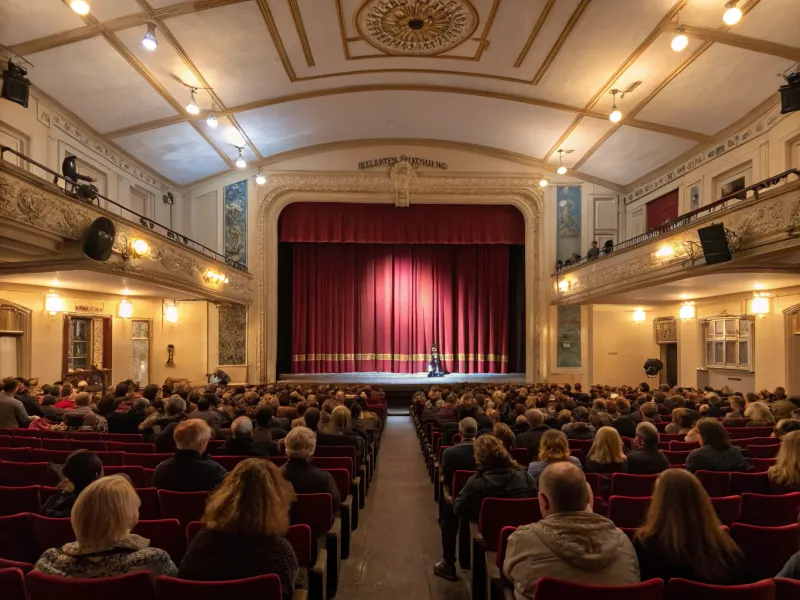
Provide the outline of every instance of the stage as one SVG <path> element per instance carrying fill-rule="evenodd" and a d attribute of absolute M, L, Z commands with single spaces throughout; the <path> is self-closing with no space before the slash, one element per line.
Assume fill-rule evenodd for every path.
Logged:
<path fill-rule="evenodd" d="M 454 373 L 441 377 L 429 378 L 426 373 L 405 374 L 386 372 L 353 372 L 349 373 L 291 374 L 280 375 L 279 381 L 283 383 L 344 385 L 349 384 L 368 384 L 382 387 L 393 386 L 416 386 L 444 384 L 452 385 L 457 383 L 520 384 L 525 384 L 525 373 L 517 373 L 500 374 L 494 373 L 474 373 L 466 374 Z"/>

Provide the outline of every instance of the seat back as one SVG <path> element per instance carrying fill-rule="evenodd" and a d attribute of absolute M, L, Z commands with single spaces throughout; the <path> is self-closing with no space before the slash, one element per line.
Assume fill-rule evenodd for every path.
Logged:
<path fill-rule="evenodd" d="M 183 580 L 166 576 L 161 576 L 156 579 L 155 586 L 157 597 L 164 600 L 216 600 L 232 598 L 257 598 L 261 600 L 282 600 L 282 589 L 279 576 L 274 574 L 269 574 L 245 579 L 229 581 L 215 581 L 207 582 Z"/>
<path fill-rule="evenodd" d="M 323 469 L 327 472 L 331 474 L 338 489 L 342 501 L 346 499 L 350 492 L 351 486 L 351 479 L 347 470 L 345 469 Z"/>
<path fill-rule="evenodd" d="M 297 558 L 300 567 L 308 569 L 312 568 L 314 564 L 314 558 L 312 554 L 312 542 L 310 526 L 303 524 L 297 524 L 289 527 L 285 537 L 287 541 L 291 544 Z"/>
<path fill-rule="evenodd" d="M 247 459 L 253 457 L 247 456 L 213 456 L 213 460 L 219 464 L 228 471 L 232 470 L 241 462 Z"/>
<path fill-rule="evenodd" d="M 27 594 L 25 584 L 24 572 L 18 568 L 10 567 L 12 568 L 0 568 L 0 587 L 3 591 L 3 600 L 27 600 Z"/>
<path fill-rule="evenodd" d="M 41 439 L 35 437 L 31 437 L 27 436 L 23 437 L 14 436 L 11 441 L 12 447 L 25 448 L 41 448 L 43 447 Z M 68 442 L 65 441 L 68 447 Z"/>
<path fill-rule="evenodd" d="M 519 447 L 510 447 L 510 453 L 513 458 L 517 462 L 521 465 L 526 466 L 530 463 L 531 459 L 530 454 L 527 448 Z"/>
<path fill-rule="evenodd" d="M 454 501 L 458 494 L 464 486 L 469 478 L 475 473 L 475 471 L 457 470 L 454 474 L 451 489 L 451 493 Z"/>
<path fill-rule="evenodd" d="M 478 522 L 478 527 L 484 539 L 487 551 L 496 551 L 500 533 L 503 528 L 508 526 L 517 527 L 541 520 L 542 516 L 537 498 L 510 499 L 498 498 L 485 498 L 482 502 Z"/>
<path fill-rule="evenodd" d="M 67 543 L 75 541 L 75 535 L 71 523 L 70 518 L 52 518 L 39 515 L 32 515 L 34 536 L 39 546 L 42 551 L 52 548 L 59 548 Z"/>
<path fill-rule="evenodd" d="M 38 449 L 33 449 L 25 447 L 21 448 L 17 447 L 0 447 L 0 461 L 24 463 L 37 462 L 34 452 Z"/>
<path fill-rule="evenodd" d="M 690 451 L 699 448 L 700 446 L 699 442 L 671 441 L 670 444 L 670 451 Z"/>
<path fill-rule="evenodd" d="M 612 475 L 610 495 L 615 496 L 642 497 L 651 497 L 658 474 L 650 475 L 637 475 L 622 473 L 615 473 Z"/>
<path fill-rule="evenodd" d="M 41 440 L 42 445 L 41 447 L 45 449 L 56 450 L 70 450 L 70 441 L 65 438 L 45 438 Z"/>
<path fill-rule="evenodd" d="M 196 535 L 206 527 L 201 521 L 192 521 L 186 525 L 185 532 L 186 542 L 187 550 Z"/>
<path fill-rule="evenodd" d="M 26 581 L 31 600 L 52 600 L 56 598 L 73 598 L 83 600 L 107 600 L 111 597 L 115 600 L 154 600 L 154 592 L 149 573 L 145 570 L 124 575 L 112 577 L 88 579 L 75 578 L 47 575 L 38 571 L 33 571 L 27 575 Z"/>
<path fill-rule="evenodd" d="M 601 476 L 596 473 L 585 473 L 585 477 L 587 482 L 590 486 L 594 496 L 601 496 Z"/>
<path fill-rule="evenodd" d="M 12 487 L 0 486 L 0 516 L 12 515 L 22 513 L 41 513 L 40 489 L 38 486 Z"/>
<path fill-rule="evenodd" d="M 150 540 L 150 546 L 164 550 L 169 554 L 175 564 L 178 565 L 184 553 L 184 530 L 180 523 L 177 519 L 161 519 L 157 520 L 140 520 L 132 532 L 145 538 Z"/>
<path fill-rule="evenodd" d="M 69 447 L 71 451 L 82 449 L 93 451 L 106 451 L 106 442 L 98 439 L 96 440 L 70 439 L 69 442 Z"/>
<path fill-rule="evenodd" d="M 34 569 L 36 565 L 29 563 L 25 562 L 15 561 L 4 559 L 0 559 L 0 569 L 4 569 L 13 568 L 19 569 L 23 574 L 26 574 Z M 0 590 L 2 587 L 0 585 Z"/>
<path fill-rule="evenodd" d="M 741 496 L 729 496 L 725 497 L 711 498 L 711 501 L 718 518 L 723 525 L 729 526 L 739 521 L 741 512 L 742 500 Z"/>
<path fill-rule="evenodd" d="M 797 522 L 800 511 L 800 493 L 795 492 L 783 495 L 766 495 L 747 493 L 741 495 L 742 502 L 741 511 L 741 523 L 761 526 L 774 527 L 793 524 Z"/>
<path fill-rule="evenodd" d="M 317 445 L 314 454 L 315 457 L 350 457 L 352 460 L 354 465 L 357 464 L 356 447 L 344 445 L 340 446 L 321 446 Z"/>
<path fill-rule="evenodd" d="M 776 458 L 752 458 L 753 472 L 759 473 L 760 472 L 767 472 L 776 462 Z M 755 447 L 754 445 L 749 447 Z M 770 446 L 764 446 L 768 448 Z"/>
<path fill-rule="evenodd" d="M 146 468 L 155 469 L 157 465 L 166 460 L 172 458 L 173 454 L 165 453 L 130 453 L 126 452 L 124 455 L 123 462 L 126 465 L 140 466 Z"/>
<path fill-rule="evenodd" d="M 694 473 L 710 497 L 724 497 L 728 495 L 731 474 L 728 472 L 705 471 L 701 470 Z"/>
<path fill-rule="evenodd" d="M 56 484 L 59 478 L 46 462 L 38 463 L 21 463 L 0 461 L 0 485 L 15 487 Z"/>
<path fill-rule="evenodd" d="M 758 444 L 750 444 L 746 446 L 746 451 L 749 456 L 754 459 L 759 458 L 776 458 L 781 444 L 760 445 Z"/>
<path fill-rule="evenodd" d="M 775 592 L 775 584 L 771 581 L 767 580 L 747 585 L 729 586 L 709 585 L 678 578 L 674 578 L 669 581 L 667 588 L 666 600 L 773 600 Z"/>
<path fill-rule="evenodd" d="M 183 527 L 190 522 L 201 519 L 204 513 L 206 501 L 208 497 L 208 492 L 203 491 L 197 492 L 179 492 L 164 490 L 158 490 L 158 497 L 161 514 L 163 519 L 177 519 Z"/>
<path fill-rule="evenodd" d="M 662 600 L 664 589 L 663 579 L 653 579 L 639 584 L 620 586 L 598 586 L 584 585 L 548 577 L 544 577 L 538 581 L 534 596 L 534 600 L 566 600 L 576 598 L 585 598 L 593 600 Z"/>
<path fill-rule="evenodd" d="M 502 578 L 503 566 L 507 549 L 509 537 L 516 531 L 516 527 L 505 526 L 500 532 L 497 545 L 497 566 L 500 571 Z"/>
<path fill-rule="evenodd" d="M 774 581 L 776 588 L 775 600 L 797 600 L 800 596 L 800 581 L 783 578 L 775 578 Z"/>
<path fill-rule="evenodd" d="M 41 555 L 42 551 L 36 539 L 33 525 L 34 513 L 23 513 L 9 516 L 0 516 L 0 558 L 31 563 L 35 563 Z"/>
<path fill-rule="evenodd" d="M 618 527 L 638 528 L 644 522 L 651 499 L 648 497 L 644 498 L 620 496 L 611 496 L 608 503 L 608 517 Z"/>
<path fill-rule="evenodd" d="M 354 476 L 354 463 L 350 457 L 323 457 L 313 456 L 310 462 L 316 467 L 324 469 L 346 469 L 348 472 L 351 480 Z"/>
<path fill-rule="evenodd" d="M 568 445 L 570 450 L 574 449 L 582 451 L 584 455 L 587 455 L 594 441 L 592 440 L 568 439 Z"/>
<path fill-rule="evenodd" d="M 767 473 L 748 473 L 732 472 L 730 475 L 730 481 L 728 494 L 733 495 L 739 495 L 746 493 L 762 494 L 767 495 L 770 491 L 770 483 Z"/>
<path fill-rule="evenodd" d="M 71 453 L 69 450 L 59 450 L 37 449 L 32 450 L 34 462 L 47 462 L 53 464 L 64 464 Z"/>
<path fill-rule="evenodd" d="M 12 447 L 13 443 L 12 444 L 13 437 L 9 435 L 0 435 L 0 447 Z"/>
<path fill-rule="evenodd" d="M 687 458 L 691 452 L 690 450 L 680 451 L 675 451 L 671 450 L 663 452 L 669 461 L 670 465 L 681 465 L 685 464 Z"/>
<path fill-rule="evenodd" d="M 39 432 L 34 429 L 18 428 L 13 430 L 13 436 L 21 438 L 39 438 Z"/>
<path fill-rule="evenodd" d="M 735 440 L 742 439 L 760 437 L 768 437 L 773 433 L 774 429 L 772 426 L 766 426 L 762 427 L 752 427 L 728 428 L 727 431 L 731 440 Z"/>
<path fill-rule="evenodd" d="M 124 442 L 110 440 L 106 441 L 107 451 L 116 451 L 129 453 L 150 454 L 155 453 L 155 445 L 150 443 L 134 442 Z"/>
<path fill-rule="evenodd" d="M 731 527 L 731 535 L 743 553 L 745 567 L 750 573 L 752 580 L 767 579 L 775 576 L 777 570 L 787 563 L 789 558 L 800 549 L 800 525 L 796 524 L 780 527 L 762 527 L 738 523 L 734 523 Z"/>
<path fill-rule="evenodd" d="M 315 494 L 297 494 L 296 499 L 291 508 L 291 524 L 305 524 L 309 526 L 311 530 L 312 538 L 316 539 L 324 535 L 330 530 L 334 520 L 332 508 L 332 499 L 330 494 L 324 493 L 319 493 Z"/>
<path fill-rule="evenodd" d="M 43 506 L 51 496 L 56 495 L 61 493 L 61 489 L 57 487 L 51 486 L 39 486 L 39 493 L 42 506 Z"/>
<path fill-rule="evenodd" d="M 143 443 L 143 434 L 130 434 L 108 433 L 101 434 L 101 438 L 107 442 L 132 443 Z"/>
<path fill-rule="evenodd" d="M 124 453 L 119 451 L 95 451 L 96 455 L 100 458 L 101 461 L 104 466 L 122 466 L 124 458 Z"/>
<path fill-rule="evenodd" d="M 124 465 L 120 466 L 103 466 L 104 475 L 122 474 L 126 475 L 131 481 L 135 489 L 136 488 L 142 488 L 146 487 L 144 477 L 144 471 L 142 467 L 138 466 L 128 466 Z"/>

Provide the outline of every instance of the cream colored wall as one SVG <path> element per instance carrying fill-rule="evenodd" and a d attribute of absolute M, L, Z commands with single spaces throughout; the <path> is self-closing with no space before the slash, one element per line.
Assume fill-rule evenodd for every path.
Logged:
<path fill-rule="evenodd" d="M 659 315 L 648 312 L 648 321 L 638 324 L 634 322 L 632 309 L 626 306 L 594 305 L 589 307 L 592 312 L 591 357 L 592 382 L 616 386 L 625 384 L 633 385 L 645 379 L 643 364 L 649 358 L 659 358 L 660 350 L 654 339 L 652 319 Z"/>
<path fill-rule="evenodd" d="M 204 301 L 179 303 L 179 321 L 175 324 L 167 323 L 162 317 L 162 299 L 132 297 L 133 319 L 151 319 L 150 382 L 162 383 L 166 377 L 187 378 L 199 384 L 206 380 L 208 361 L 205 350 L 208 346 L 208 303 Z M 51 316 L 44 312 L 45 295 L 50 291 L 43 287 L 2 285 L 0 289 L 0 298 L 23 306 L 32 310 L 32 333 L 31 377 L 38 377 L 43 384 L 62 379 L 63 315 Z M 66 311 L 73 311 L 76 301 L 89 302 L 97 306 L 102 305 L 102 316 L 112 316 L 112 377 L 115 382 L 130 378 L 132 349 L 130 320 L 117 317 L 120 296 L 95 294 L 59 289 Z M 168 344 L 175 344 L 175 364 L 172 368 L 166 365 Z"/>

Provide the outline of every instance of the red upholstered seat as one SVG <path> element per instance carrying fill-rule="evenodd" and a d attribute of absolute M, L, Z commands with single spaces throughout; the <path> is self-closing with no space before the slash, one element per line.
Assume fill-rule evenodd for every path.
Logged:
<path fill-rule="evenodd" d="M 0 589 L 2 593 L 3 600 L 27 600 L 27 594 L 25 584 L 25 579 L 23 571 L 17 568 L 0 568 Z"/>
<path fill-rule="evenodd" d="M 240 462 L 253 457 L 247 456 L 214 456 L 213 460 L 229 471 L 233 470 Z"/>
<path fill-rule="evenodd" d="M 14 487 L 0 486 L 0 516 L 11 515 L 22 513 L 41 513 L 41 505 L 39 491 L 39 486 Z"/>
<path fill-rule="evenodd" d="M 728 497 L 711 498 L 711 501 L 718 518 L 723 525 L 729 526 L 739 521 L 741 512 L 742 500 L 741 496 L 726 496 Z"/>
<path fill-rule="evenodd" d="M 12 443 L 13 437 L 9 435 L 0 435 L 0 447 L 12 447 L 13 443 L 13 441 Z"/>
<path fill-rule="evenodd" d="M 731 526 L 731 535 L 742 551 L 744 556 L 744 565 L 751 575 L 753 581 L 774 577 L 791 556 L 800 549 L 800 525 L 796 524 L 780 527 L 762 527 L 736 523 Z"/>
<path fill-rule="evenodd" d="M 590 486 L 594 495 L 599 496 L 601 493 L 601 478 L 599 474 L 595 473 L 585 473 L 585 477 L 587 482 Z"/>
<path fill-rule="evenodd" d="M 504 527 L 517 527 L 541 520 L 542 516 L 537 498 L 513 499 L 491 498 L 485 498 L 482 503 L 478 523 L 478 528 L 484 539 L 487 551 L 497 551 L 500 533 Z"/>
<path fill-rule="evenodd" d="M 513 447 L 510 449 L 510 453 L 514 460 L 521 465 L 526 466 L 530 463 L 531 459 L 530 455 L 527 449 L 518 447 Z"/>
<path fill-rule="evenodd" d="M 766 495 L 770 493 L 770 483 L 767 473 L 746 473 L 732 472 L 730 475 L 730 481 L 728 495 L 739 495 L 745 493 L 763 494 Z"/>
<path fill-rule="evenodd" d="M 497 561 L 497 565 L 501 573 L 503 572 L 503 564 L 505 559 L 509 537 L 516 531 L 516 527 L 505 526 L 501 531 L 498 538 Z"/>
<path fill-rule="evenodd" d="M 177 519 L 184 526 L 192 521 L 200 520 L 204 514 L 206 501 L 208 497 L 208 493 L 203 491 L 199 492 L 177 492 L 165 490 L 158 490 L 158 498 L 162 517 L 166 519 Z"/>
<path fill-rule="evenodd" d="M 106 441 L 106 446 L 108 451 L 114 451 L 130 453 L 149 454 L 155 453 L 155 445 L 150 443 L 122 442 L 111 440 Z"/>
<path fill-rule="evenodd" d="M 35 568 L 34 564 L 25 562 L 8 560 L 0 558 L 0 569 L 15 568 L 20 570 L 24 575 L 31 571 Z M 2 589 L 1 585 L 0 589 Z"/>
<path fill-rule="evenodd" d="M 56 484 L 58 481 L 58 477 L 54 471 L 50 468 L 48 463 L 18 463 L 14 462 L 0 461 L 0 485 L 16 487 L 21 487 L 35 485 L 43 485 Z"/>
<path fill-rule="evenodd" d="M 305 524 L 310 527 L 312 536 L 315 539 L 325 535 L 331 529 L 334 520 L 332 508 L 332 500 L 330 494 L 297 494 L 296 499 L 292 506 L 291 513 L 291 520 L 292 524 Z"/>
<path fill-rule="evenodd" d="M 67 433 L 62 431 L 39 430 L 39 437 L 42 439 L 62 439 L 67 440 Z"/>
<path fill-rule="evenodd" d="M 659 442 L 665 442 L 670 443 L 673 441 L 678 441 L 682 442 L 686 436 L 683 434 L 675 434 L 659 433 Z M 664 426 L 666 427 L 666 423 Z"/>
<path fill-rule="evenodd" d="M 741 522 L 746 524 L 771 527 L 796 524 L 800 510 L 800 493 L 795 492 L 783 495 L 766 495 L 747 493 L 742 494 Z"/>
<path fill-rule="evenodd" d="M 16 561 L 35 563 L 42 553 L 34 532 L 33 520 L 35 516 L 32 512 L 0 517 L 0 558 Z"/>
<path fill-rule="evenodd" d="M 157 520 L 140 520 L 132 532 L 150 540 L 150 546 L 164 550 L 169 554 L 175 564 L 178 565 L 185 551 L 184 542 L 184 530 L 180 523 L 177 519 L 161 519 Z"/>
<path fill-rule="evenodd" d="M 201 521 L 192 521 L 186 525 L 185 533 L 186 541 L 186 545 L 187 549 L 196 535 L 206 527 Z"/>
<path fill-rule="evenodd" d="M 65 434 L 67 439 L 72 440 L 100 441 L 102 441 L 101 433 L 97 432 L 90 432 L 70 431 L 66 431 Z"/>
<path fill-rule="evenodd" d="M 662 600 L 664 589 L 663 579 L 653 579 L 639 584 L 624 586 L 593 586 L 564 581 L 548 577 L 544 577 L 538 581 L 533 600 Z"/>
<path fill-rule="evenodd" d="M 587 455 L 593 443 L 593 440 L 589 440 L 569 439 L 568 443 L 570 450 L 574 449 L 582 451 L 584 455 Z"/>
<path fill-rule="evenodd" d="M 52 450 L 70 450 L 70 441 L 64 438 L 58 439 L 54 439 L 45 438 L 41 440 L 42 448 Z"/>
<path fill-rule="evenodd" d="M 691 452 L 691 450 L 678 451 L 671 450 L 663 452 L 669 461 L 670 465 L 684 465 L 686 462 L 686 460 Z"/>
<path fill-rule="evenodd" d="M 124 474 L 130 479 L 135 488 L 142 488 L 146 487 L 144 477 L 144 471 L 142 467 L 138 466 L 108 466 L 104 465 L 103 470 L 105 475 Z"/>
<path fill-rule="evenodd" d="M 23 437 L 28 438 L 39 438 L 39 432 L 34 429 L 30 429 L 20 428 L 18 429 L 13 429 L 13 436 L 23 438 Z"/>
<path fill-rule="evenodd" d="M 42 462 L 35 459 L 35 450 L 27 447 L 20 448 L 16 447 L 0 447 L 0 461 L 15 462 L 19 463 Z"/>
<path fill-rule="evenodd" d="M 115 451 L 96 451 L 97 456 L 99 457 L 101 461 L 104 466 L 122 466 L 124 457 L 123 452 Z"/>
<path fill-rule="evenodd" d="M 156 593 L 158 600 L 223 600 L 231 598 L 256 598 L 260 600 L 282 600 L 282 592 L 280 578 L 274 574 L 270 574 L 245 579 L 230 581 L 216 581 L 210 582 L 188 581 L 165 576 L 158 577 L 155 583 Z"/>
<path fill-rule="evenodd" d="M 752 458 L 775 458 L 777 455 L 780 448 L 780 444 L 762 445 L 757 445 L 751 444 L 746 447 L 747 454 Z"/>
<path fill-rule="evenodd" d="M 614 473 L 612 477 L 610 496 L 617 496 L 640 497 L 650 497 L 652 493 L 658 475 L 637 475 L 622 473 Z"/>
<path fill-rule="evenodd" d="M 108 442 L 133 443 L 143 443 L 143 434 L 128 434 L 108 433 L 104 433 L 100 435 L 102 439 Z"/>
<path fill-rule="evenodd" d="M 225 445 L 225 440 L 214 440 L 209 441 L 207 449 L 208 454 L 215 455 L 223 449 Z"/>
<path fill-rule="evenodd" d="M 126 465 L 141 466 L 145 468 L 154 469 L 163 461 L 173 457 L 173 454 L 165 453 L 130 453 L 126 452 L 124 455 L 123 462 Z"/>
<path fill-rule="evenodd" d="M 469 478 L 476 472 L 474 471 L 458 470 L 454 472 L 451 488 L 451 495 L 454 501 L 459 493 L 466 483 Z"/>
<path fill-rule="evenodd" d="M 674 452 L 683 451 L 690 451 L 699 448 L 700 444 L 698 442 L 672 441 L 670 443 L 670 451 L 676 451 Z"/>
<path fill-rule="evenodd" d="M 141 571 L 114 577 L 87 579 L 71 578 L 47 575 L 36 570 L 27 575 L 26 581 L 31 600 L 53 600 L 57 598 L 88 600 L 153 600 L 154 592 L 149 573 L 145 571 Z"/>
<path fill-rule="evenodd" d="M 641 526 L 645 519 L 651 498 L 642 498 L 619 496 L 611 496 L 608 505 L 608 518 L 612 521 L 619 527 L 637 528 Z"/>
<path fill-rule="evenodd" d="M 766 426 L 764 427 L 752 427 L 728 428 L 727 431 L 731 440 L 743 439 L 761 437 L 768 438 L 773 433 L 774 429 L 772 426 Z"/>
<path fill-rule="evenodd" d="M 766 472 L 775 464 L 776 460 L 775 458 L 752 458 L 753 472 Z M 765 446 L 768 448 L 770 446 Z"/>
<path fill-rule="evenodd" d="M 350 493 L 351 485 L 351 479 L 347 469 L 331 469 L 325 468 L 324 470 L 331 474 L 338 488 L 341 500 L 344 501 Z"/>
<path fill-rule="evenodd" d="M 16 436 L 11 440 L 12 447 L 25 448 L 23 447 L 32 448 L 41 448 L 43 447 L 41 439 L 35 437 L 31 437 L 27 436 L 23 437 Z"/>
<path fill-rule="evenodd" d="M 37 449 L 32 450 L 34 462 L 46 462 L 54 464 L 64 464 L 71 453 L 69 450 L 59 450 Z"/>
<path fill-rule="evenodd" d="M 355 476 L 354 471 L 354 466 L 352 458 L 348 457 L 333 457 L 313 456 L 310 462 L 315 466 L 324 469 L 346 469 L 351 479 Z"/>
<path fill-rule="evenodd" d="M 160 503 L 157 489 L 153 487 L 136 488 L 137 494 L 141 500 L 141 504 L 139 510 L 139 518 L 145 520 L 157 520 L 162 518 Z"/>
<path fill-rule="evenodd" d="M 298 563 L 301 568 L 309 568 L 313 567 L 314 561 L 312 554 L 312 543 L 310 526 L 303 524 L 297 524 L 289 527 L 285 537 L 293 547 Z"/>
<path fill-rule="evenodd" d="M 667 586 L 666 600 L 773 600 L 775 592 L 775 585 L 772 581 L 766 580 L 747 585 L 731 586 L 723 586 L 704 584 L 673 577 L 669 582 Z"/>
<path fill-rule="evenodd" d="M 774 581 L 776 588 L 775 600 L 797 600 L 800 596 L 800 581 L 783 578 L 775 578 Z"/>
<path fill-rule="evenodd" d="M 33 515 L 33 531 L 38 544 L 42 552 L 51 548 L 58 548 L 67 543 L 75 541 L 75 535 L 69 518 L 52 518 L 39 515 Z"/>

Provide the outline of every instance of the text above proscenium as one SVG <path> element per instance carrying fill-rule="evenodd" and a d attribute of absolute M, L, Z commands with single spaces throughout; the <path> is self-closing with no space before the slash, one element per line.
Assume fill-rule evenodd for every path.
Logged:
<path fill-rule="evenodd" d="M 448 170 L 448 164 L 441 161 L 436 161 L 418 157 L 414 157 L 403 155 L 398 156 L 379 158 L 361 162 L 358 163 L 358 169 L 361 170 L 388 166 L 389 167 L 401 162 L 407 162 L 415 167 L 426 167 L 444 170 Z"/>

